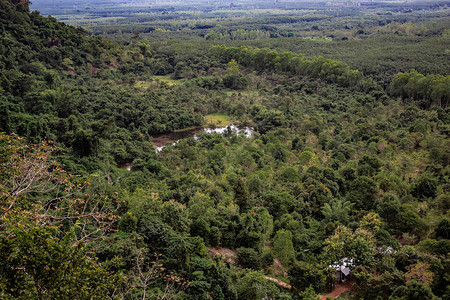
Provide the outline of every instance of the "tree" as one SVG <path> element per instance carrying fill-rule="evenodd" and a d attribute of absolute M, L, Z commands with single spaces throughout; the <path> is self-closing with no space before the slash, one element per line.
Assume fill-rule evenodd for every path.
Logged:
<path fill-rule="evenodd" d="M 214 296 L 213 299 L 216 300 L 225 300 L 225 295 L 223 293 L 222 288 L 218 285 L 216 285 L 213 292 Z"/>
<path fill-rule="evenodd" d="M 389 193 L 385 193 L 381 198 L 377 199 L 376 204 L 376 210 L 379 214 L 388 224 L 392 224 L 396 219 L 400 211 L 400 202 L 395 194 Z"/>
<path fill-rule="evenodd" d="M 137 228 L 137 224 L 138 220 L 131 212 L 127 212 L 121 219 L 119 222 L 118 226 L 121 231 L 129 233 L 135 232 Z"/>
<path fill-rule="evenodd" d="M 238 293 L 238 299 L 247 300 L 261 299 L 268 298 L 274 298 L 278 295 L 279 291 L 272 282 L 267 280 L 264 276 L 262 272 L 256 271 L 245 271 L 244 273 L 245 275 L 240 279 L 237 287 Z"/>
<path fill-rule="evenodd" d="M 300 261 L 293 264 L 293 265 L 288 271 L 290 278 L 291 285 L 298 290 L 304 290 L 311 287 L 316 291 L 320 290 L 324 287 L 325 281 L 325 277 L 322 270 L 306 262 Z"/>
<path fill-rule="evenodd" d="M 418 263 L 407 267 L 408 272 L 405 273 L 405 277 L 407 284 L 411 282 L 412 280 L 416 280 L 428 286 L 430 286 L 433 281 L 433 274 L 430 270 L 430 265 L 426 263 L 422 262 L 418 262 Z"/>
<path fill-rule="evenodd" d="M 374 180 L 368 177 L 364 176 L 360 176 L 354 180 L 351 184 L 350 189 L 351 189 L 346 198 L 354 203 L 355 203 L 355 207 L 359 209 L 370 210 L 374 205 L 375 198 L 375 194 L 378 192 L 378 188 Z"/>
<path fill-rule="evenodd" d="M 234 185 L 233 189 L 234 193 L 234 198 L 235 202 L 239 207 L 241 213 L 245 212 L 248 210 L 249 206 L 249 197 L 250 197 L 247 186 L 242 178 L 239 178 Z"/>
<path fill-rule="evenodd" d="M 227 70 L 227 74 L 230 75 L 239 75 L 239 67 L 236 61 L 237 60 L 232 59 L 228 64 Z"/>
<path fill-rule="evenodd" d="M 374 234 L 380 230 L 382 223 L 378 214 L 372 212 L 370 213 L 369 213 L 364 216 L 363 217 L 360 222 L 360 228 L 368 231 L 373 233 Z"/>
<path fill-rule="evenodd" d="M 347 224 L 349 220 L 349 214 L 354 205 L 355 204 L 348 201 L 344 201 L 340 199 L 333 199 L 329 203 L 325 203 L 322 209 L 322 213 L 324 216 L 326 221 L 331 222 L 339 222 L 342 224 Z"/>
<path fill-rule="evenodd" d="M 353 234 L 350 229 L 344 226 L 339 225 L 335 230 L 332 236 L 326 239 L 324 243 L 324 249 L 323 249 L 325 257 L 330 264 L 338 261 L 342 258 L 348 256 L 348 247 L 351 243 L 353 238 Z"/>
<path fill-rule="evenodd" d="M 153 299 L 172 299 L 181 291 L 186 289 L 187 282 L 182 278 L 175 275 L 167 276 L 164 266 L 159 262 L 160 256 L 155 255 L 154 260 L 150 263 L 146 260 L 147 252 L 143 249 L 139 249 L 138 254 L 135 259 L 135 263 L 133 268 L 128 276 L 129 281 L 127 286 L 128 290 L 121 296 L 131 296 L 132 298 Z"/>
<path fill-rule="evenodd" d="M 422 174 L 419 179 L 415 185 L 413 185 L 412 194 L 416 197 L 420 199 L 429 198 L 434 198 L 436 194 L 437 188 L 437 183 L 436 179 L 427 174 Z"/>
<path fill-rule="evenodd" d="M 241 265 L 243 268 L 247 268 L 257 270 L 261 269 L 261 260 L 260 256 L 254 249 L 250 248 L 239 248 L 236 250 L 237 254 L 237 263 Z"/>
<path fill-rule="evenodd" d="M 262 234 L 262 237 L 264 241 L 268 241 L 270 238 L 272 234 L 273 230 L 273 218 L 265 207 L 259 207 L 253 210 L 256 210 L 250 214 L 256 219 L 255 225 L 255 229 Z"/>
<path fill-rule="evenodd" d="M 418 281 L 414 280 L 413 280 L 408 284 L 407 285 L 407 289 L 405 294 L 403 294 L 405 299 L 408 300 L 420 300 L 433 299 L 433 294 L 430 287 L 427 285 Z M 394 291 L 394 296 L 396 293 L 396 291 Z"/>
<path fill-rule="evenodd" d="M 22 217 L 49 226 L 60 227 L 73 226 L 79 243 L 91 238 L 97 238 L 111 229 L 117 218 L 113 215 L 115 203 L 109 203 L 106 197 L 92 195 L 88 189 L 90 182 L 81 180 L 61 169 L 59 165 L 52 158 L 52 152 L 56 150 L 55 146 L 44 141 L 39 145 L 27 145 L 24 140 L 15 137 L 0 135 L 0 162 L 2 166 L 0 170 L 0 178 L 6 179 L 0 187 L 2 192 L 0 196 L 0 221 Z"/>
<path fill-rule="evenodd" d="M 176 257 L 179 261 L 183 270 L 184 270 L 189 262 L 191 254 L 194 248 L 194 244 L 192 240 L 193 239 L 186 235 L 178 235 L 174 234 L 168 241 L 168 254 L 172 256 L 172 257 Z"/>
<path fill-rule="evenodd" d="M 443 218 L 438 224 L 436 228 L 435 229 L 435 233 L 434 231 L 435 238 L 440 239 L 450 239 L 450 223 L 449 219 L 445 218 Z"/>
<path fill-rule="evenodd" d="M 354 264 L 358 266 L 362 266 L 369 269 L 374 265 L 375 261 L 374 257 L 375 253 L 375 245 L 373 236 L 371 233 L 361 229 L 358 229 L 355 233 L 355 235 L 349 246 L 349 257 L 354 258 Z"/>
<path fill-rule="evenodd" d="M 320 299 L 316 292 L 315 292 L 313 287 L 311 285 L 299 294 L 302 300 L 316 300 Z"/>
<path fill-rule="evenodd" d="M 27 144 L 20 138 L 0 135 L 0 178 L 2 178 L 0 204 L 0 254 L 1 266 L 0 285 L 3 294 L 21 298 L 105 298 L 114 294 L 120 282 L 120 276 L 106 269 L 98 263 L 93 254 L 92 242 L 103 237 L 106 232 L 110 230 L 116 219 L 110 204 L 103 197 L 92 195 L 87 190 L 88 182 L 78 181 L 71 174 L 64 172 L 52 158 L 51 154 L 56 148 L 52 145 L 43 141 L 39 146 Z"/>
<path fill-rule="evenodd" d="M 95 258 L 89 257 L 87 247 L 80 243 L 74 246 L 72 233 L 67 235 L 61 239 L 57 237 L 56 229 L 37 226 L 23 218 L 19 223 L 7 221 L 2 223 L 0 231 L 0 295 L 7 298 L 46 299 L 75 299 L 79 298 L 102 299 L 112 297 L 119 289 L 123 279 L 120 275 L 111 272 L 98 263 Z"/>
<path fill-rule="evenodd" d="M 324 243 L 324 248 L 323 255 L 329 264 L 340 262 L 343 258 L 354 259 L 354 265 L 361 265 L 369 269 L 374 264 L 375 245 L 375 241 L 372 233 L 362 229 L 357 229 L 354 234 L 351 230 L 344 226 L 339 225 L 334 232 L 333 235 L 326 239 Z"/>
<path fill-rule="evenodd" d="M 293 246 L 292 237 L 292 233 L 288 230 L 282 230 L 277 231 L 273 240 L 273 244 L 275 256 L 278 258 L 283 265 L 290 265 L 295 259 L 295 251 Z"/>

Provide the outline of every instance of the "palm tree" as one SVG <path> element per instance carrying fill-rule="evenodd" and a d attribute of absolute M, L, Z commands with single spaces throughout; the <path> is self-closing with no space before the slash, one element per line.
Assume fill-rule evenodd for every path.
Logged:
<path fill-rule="evenodd" d="M 173 235 L 170 239 L 168 245 L 168 251 L 169 255 L 174 256 L 175 256 L 180 260 L 183 270 L 185 270 L 185 265 L 189 262 L 190 254 L 193 251 L 194 245 L 192 241 L 191 242 L 192 238 L 186 235 Z"/>
<path fill-rule="evenodd" d="M 329 203 L 325 203 L 322 209 L 322 213 L 324 216 L 326 220 L 333 222 L 338 221 L 344 224 L 348 222 L 349 216 L 349 214 L 354 205 L 355 204 L 348 201 L 343 202 L 343 200 L 337 199 L 333 199 Z"/>

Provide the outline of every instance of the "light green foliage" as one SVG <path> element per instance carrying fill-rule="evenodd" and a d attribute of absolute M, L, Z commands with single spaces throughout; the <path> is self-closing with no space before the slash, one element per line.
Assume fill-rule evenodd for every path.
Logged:
<path fill-rule="evenodd" d="M 334 232 L 334 234 L 327 239 L 324 244 L 324 252 L 327 259 L 331 263 L 338 261 L 342 258 L 347 257 L 348 253 L 347 247 L 351 244 L 353 238 L 353 234 L 350 229 L 344 226 L 339 225 Z"/>
<path fill-rule="evenodd" d="M 358 229 L 353 233 L 351 230 L 344 226 L 339 225 L 336 229 L 333 235 L 326 239 L 324 245 L 324 257 L 329 264 L 337 262 L 344 258 L 353 259 L 356 267 L 360 265 L 369 268 L 374 264 L 374 256 L 375 246 L 373 234 L 363 229 Z"/>
<path fill-rule="evenodd" d="M 237 63 L 233 58 L 228 64 L 227 70 L 226 71 L 228 75 L 239 75 L 239 67 Z"/>
<path fill-rule="evenodd" d="M 4 224 L 0 233 L 0 255 L 1 259 L 0 270 L 0 278 L 1 294 L 6 298 L 85 298 L 102 299 L 113 296 L 115 290 L 122 281 L 121 276 L 112 274 L 95 260 L 87 254 L 87 249 L 80 244 L 73 245 L 72 235 L 68 235 L 61 240 L 54 237 L 55 232 L 51 229 L 47 229 L 31 224 L 26 220 L 22 220 L 20 225 L 14 224 Z"/>
<path fill-rule="evenodd" d="M 304 151 L 300 154 L 299 159 L 300 163 L 304 165 L 308 165 L 312 164 L 312 165 L 316 162 L 317 158 L 315 154 L 310 151 Z"/>
<path fill-rule="evenodd" d="M 278 295 L 279 291 L 271 281 L 266 280 L 262 272 L 254 271 L 245 271 L 243 277 L 241 278 L 237 287 L 238 295 L 239 299 L 248 300 L 258 299 L 262 299 L 266 297 L 275 297 Z"/>
<path fill-rule="evenodd" d="M 129 233 L 135 232 L 137 228 L 137 221 L 138 221 L 137 217 L 133 216 L 134 215 L 130 212 L 127 212 L 122 218 L 119 223 L 119 230 Z"/>
<path fill-rule="evenodd" d="M 443 4 L 426 5 L 416 2 L 354 6 L 329 4 L 325 10 L 316 3 L 291 2 L 286 9 L 268 1 L 262 9 L 232 8 L 226 10 L 203 1 L 194 11 L 187 11 L 185 4 L 173 3 L 161 13 L 135 2 L 110 9 L 95 2 L 67 12 L 66 20 L 89 26 L 88 32 L 58 22 L 11 0 L 0 0 L 0 130 L 9 133 L 0 137 L 0 298 L 28 298 L 221 299 L 277 299 L 314 298 L 334 286 L 335 270 L 327 266 L 346 257 L 354 260 L 355 297 L 365 299 L 448 298 L 448 220 L 444 216 L 450 206 L 448 191 L 448 68 L 448 22 Z M 253 130 L 250 138 L 227 129 L 224 134 L 200 132 L 205 122 L 221 128 L 233 119 Z M 275 277 L 294 286 L 291 290 L 278 287 L 264 276 Z M 39 147 L 56 151 L 37 151 L 33 143 L 52 139 Z M 58 163 L 47 164 L 51 155 Z M 13 134 L 27 138 L 19 141 Z M 241 270 L 241 265 L 255 270 Z M 59 7 L 47 14 L 58 13 Z"/>
<path fill-rule="evenodd" d="M 303 300 L 315 300 L 320 299 L 316 292 L 315 292 L 313 287 L 311 286 L 305 289 L 305 290 L 300 293 L 300 297 L 301 296 Z"/>
<path fill-rule="evenodd" d="M 249 194 L 248 189 L 243 179 L 239 178 L 234 185 L 233 189 L 234 193 L 234 199 L 235 203 L 239 206 L 239 209 L 241 213 L 245 212 L 248 210 L 249 202 Z"/>
<path fill-rule="evenodd" d="M 325 203 L 322 209 L 322 213 L 327 221 L 334 222 L 339 222 L 343 224 L 345 224 L 349 221 L 350 213 L 351 210 L 354 205 L 354 204 L 348 201 L 343 202 L 345 201 L 338 199 L 334 199 L 329 203 Z"/>
<path fill-rule="evenodd" d="M 188 214 L 185 206 L 177 202 L 171 200 L 163 203 L 161 207 L 162 209 L 162 219 L 165 223 L 169 225 L 175 230 L 181 232 L 185 232 L 188 228 Z"/>
<path fill-rule="evenodd" d="M 212 199 L 206 195 L 199 192 L 197 192 L 189 201 L 188 207 L 189 209 L 189 215 L 193 220 L 197 219 L 201 217 L 208 219 L 213 219 L 216 213 L 216 212 L 214 208 L 214 203 Z"/>
<path fill-rule="evenodd" d="M 284 265 L 289 265 L 293 263 L 295 259 L 295 252 L 292 241 L 292 233 L 288 230 L 279 230 L 275 235 L 273 241 L 273 246 L 275 255 L 280 261 Z"/>

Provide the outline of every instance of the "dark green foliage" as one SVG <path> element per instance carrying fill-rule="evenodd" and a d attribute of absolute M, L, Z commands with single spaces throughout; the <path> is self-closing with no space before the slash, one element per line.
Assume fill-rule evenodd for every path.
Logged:
<path fill-rule="evenodd" d="M 119 230 L 123 231 L 124 232 L 131 233 L 136 231 L 137 227 L 138 220 L 137 217 L 133 216 L 133 214 L 129 212 L 127 212 L 122 218 L 119 223 Z"/>
<path fill-rule="evenodd" d="M 223 79 L 223 85 L 227 88 L 236 90 L 240 90 L 244 89 L 248 86 L 248 82 L 247 78 L 241 75 L 237 75 L 227 74 Z"/>
<path fill-rule="evenodd" d="M 181 3 L 160 11 L 157 5 L 146 15 L 139 8 L 117 7 L 109 13 L 128 15 L 106 26 L 101 15 L 91 27 L 95 35 L 41 16 L 9 1 L 0 0 L 0 130 L 26 137 L 18 154 L 11 159 L 11 136 L 0 137 L 0 219 L 10 204 L 19 203 L 27 222 L 36 222 L 60 200 L 51 200 L 65 192 L 62 181 L 82 178 L 88 181 L 71 185 L 67 200 L 79 215 L 101 207 L 111 209 L 111 231 L 96 232 L 102 222 L 85 225 L 65 216 L 61 227 L 32 226 L 26 231 L 20 221 L 2 227 L 0 298 L 106 298 L 113 294 L 120 298 L 161 298 L 165 290 L 168 298 L 193 299 L 290 299 L 301 290 L 304 298 L 315 299 L 317 291 L 334 286 L 335 271 L 327 266 L 346 256 L 359 266 L 352 273 L 356 296 L 365 299 L 416 299 L 449 296 L 448 281 L 449 222 L 443 216 L 449 208 L 448 185 L 448 100 L 447 23 L 442 4 L 376 3 L 368 7 L 319 8 L 310 2 L 311 14 L 290 13 L 295 1 L 282 10 L 277 3 L 263 3 L 261 9 L 247 16 L 245 0 L 242 9 L 225 12 L 200 3 L 192 25 L 193 14 Z M 24 153 L 42 139 L 53 140 L 58 148 L 53 154 L 60 164 L 39 170 L 50 171 L 63 167 L 77 175 L 50 180 L 55 186 L 41 194 L 35 191 L 10 202 L 16 175 L 24 174 L 11 167 L 33 165 Z M 226 128 L 224 134 L 199 132 L 209 114 L 227 115 L 233 123 L 254 128 L 250 138 Z M 266 279 L 273 272 L 295 288 L 289 291 Z M 104 194 L 106 201 L 84 207 L 79 201 Z M 420 64 L 423 75 L 413 71 L 390 77 Z M 125 43 L 111 42 L 96 33 L 114 36 Z M 88 230 L 94 231 L 87 241 L 77 236 Z M 42 203 L 40 214 L 31 214 L 28 210 Z M 157 153 L 152 143 L 168 144 Z M 287 276 L 281 271 L 278 261 L 289 271 Z M 99 4 L 90 3 L 91 14 Z M 405 14 L 401 10 L 412 7 L 411 13 Z M 417 269 L 427 276 L 418 277 Z M 212 122 L 221 127 L 224 121 Z"/>
<path fill-rule="evenodd" d="M 450 239 L 450 222 L 447 218 L 443 218 L 438 224 L 436 228 L 435 229 L 434 234 L 435 238 L 440 239 Z"/>
<path fill-rule="evenodd" d="M 22 220 L 22 225 L 13 227 L 3 221 L 0 243 L 0 254 L 1 258 L 0 269 L 1 296 L 8 298 L 70 298 L 79 299 L 84 298 L 101 299 L 112 296 L 116 287 L 120 282 L 120 276 L 111 274 L 95 260 L 86 255 L 87 249 L 80 244 L 73 246 L 70 235 L 60 240 L 54 237 L 54 231 L 27 224 L 27 220 Z M 9 231 L 9 236 L 5 235 Z"/>
<path fill-rule="evenodd" d="M 404 98 L 412 98 L 416 100 L 424 100 L 426 108 L 427 107 L 434 105 L 445 107 L 447 106 L 450 99 L 449 89 L 450 83 L 450 76 L 435 75 L 431 74 L 426 76 L 413 70 L 408 73 L 398 73 L 393 77 L 390 89 L 392 95 Z"/>
<path fill-rule="evenodd" d="M 235 183 L 233 188 L 234 194 L 234 200 L 235 202 L 239 207 L 241 213 L 246 212 L 249 208 L 249 194 L 248 189 L 243 179 L 239 178 Z"/>
<path fill-rule="evenodd" d="M 347 197 L 351 202 L 355 203 L 357 208 L 363 209 L 365 210 L 369 210 L 373 208 L 375 204 L 375 194 L 378 192 L 378 188 L 375 182 L 371 178 L 364 176 L 360 176 L 352 182 L 350 186 L 350 190 Z"/>
<path fill-rule="evenodd" d="M 393 295 L 403 296 L 404 299 L 411 300 L 420 300 L 431 299 L 433 296 L 433 294 L 430 287 L 423 283 L 416 280 L 412 280 L 407 286 L 406 293 L 402 295 L 402 293 L 397 290 L 394 291 Z"/>
<path fill-rule="evenodd" d="M 214 295 L 213 298 L 215 300 L 225 300 L 225 297 L 220 286 L 218 285 L 216 285 L 214 289 L 213 294 Z"/>
<path fill-rule="evenodd" d="M 311 286 L 315 291 L 322 289 L 325 283 L 325 277 L 322 270 L 306 262 L 301 261 L 293 264 L 293 265 L 288 271 L 288 273 L 291 277 L 291 282 L 292 286 L 299 290 L 303 290 Z"/>
<path fill-rule="evenodd" d="M 237 256 L 237 263 L 241 265 L 243 268 L 247 268 L 257 270 L 261 269 L 262 264 L 261 263 L 261 258 L 259 254 L 254 249 L 250 248 L 238 248 L 237 250 L 236 248 Z"/>
<path fill-rule="evenodd" d="M 419 179 L 412 189 L 412 194 L 416 197 L 420 199 L 427 198 L 434 198 L 436 194 L 437 183 L 435 178 L 433 178 L 428 174 L 423 174 Z"/>

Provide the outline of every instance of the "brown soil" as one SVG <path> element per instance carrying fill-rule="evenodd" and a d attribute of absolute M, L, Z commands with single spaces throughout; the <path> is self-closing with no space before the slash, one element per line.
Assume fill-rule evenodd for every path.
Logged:
<path fill-rule="evenodd" d="M 160 134 L 156 135 L 151 138 L 153 144 L 157 147 L 165 146 L 167 142 L 168 143 L 172 143 L 177 141 L 181 139 L 187 138 L 193 136 L 201 131 L 203 129 L 200 127 L 198 128 L 188 129 L 186 130 L 175 132 Z"/>
<path fill-rule="evenodd" d="M 278 259 L 276 257 L 274 260 L 274 267 L 275 265 L 274 271 L 277 275 L 288 276 L 288 275 L 285 269 Z"/>
<path fill-rule="evenodd" d="M 274 282 L 278 285 L 287 289 L 291 289 L 292 288 L 291 285 L 288 284 L 282 281 L 271 277 L 265 276 L 266 279 L 270 281 Z"/>
<path fill-rule="evenodd" d="M 327 299 L 328 297 L 333 298 L 333 299 L 338 297 L 342 294 L 350 291 L 353 290 L 353 284 L 350 282 L 346 282 L 341 284 L 336 285 L 335 289 L 330 293 L 325 295 L 320 295 L 320 299 L 323 300 Z"/>
<path fill-rule="evenodd" d="M 209 250 L 211 254 L 212 258 L 213 257 L 216 255 L 221 255 L 224 261 L 233 264 L 235 264 L 236 251 L 230 249 L 224 248 L 218 248 L 210 247 Z"/>

